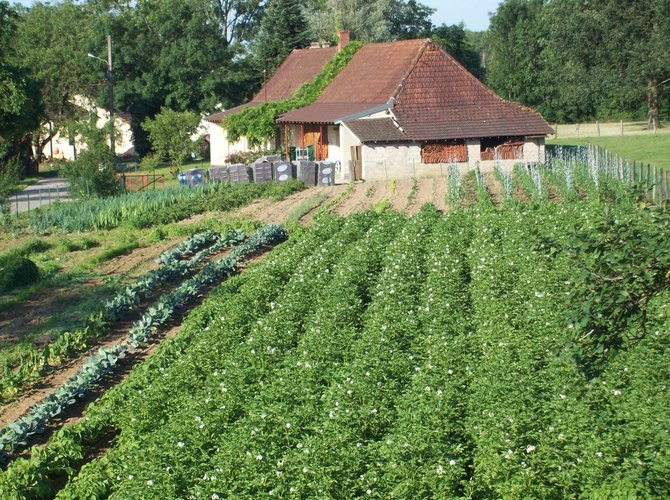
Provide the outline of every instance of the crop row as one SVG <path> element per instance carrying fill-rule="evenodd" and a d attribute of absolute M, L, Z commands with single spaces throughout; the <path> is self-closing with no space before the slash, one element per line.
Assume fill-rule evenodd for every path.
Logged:
<path fill-rule="evenodd" d="M 30 414 L 13 422 L 0 432 L 0 450 L 8 449 L 13 450 L 20 446 L 25 446 L 29 437 L 43 430 L 44 426 L 92 389 L 127 353 L 143 344 L 174 316 L 176 311 L 198 295 L 204 287 L 233 274 L 238 260 L 259 251 L 262 247 L 275 244 L 286 238 L 286 232 L 279 226 L 270 225 L 258 230 L 245 242 L 236 247 L 229 256 L 209 263 L 192 278 L 184 282 L 173 291 L 164 295 L 133 324 L 126 339 L 106 349 L 101 348 L 62 386 L 33 408 Z"/>
<path fill-rule="evenodd" d="M 208 363 L 212 362 L 220 352 L 233 347 L 246 332 L 246 326 L 268 311 L 272 302 L 278 295 L 298 264 L 342 226 L 341 220 L 327 219 L 319 226 L 299 240 L 300 246 L 292 239 L 278 251 L 274 252 L 256 267 L 256 272 L 247 272 L 225 281 L 185 324 L 177 337 L 163 341 L 154 356 L 133 370 L 125 383 L 110 389 L 95 406 L 89 408 L 85 417 L 74 426 L 66 426 L 54 436 L 46 447 L 37 450 L 30 460 L 15 460 L 0 478 L 0 492 L 4 494 L 38 498 L 53 496 L 55 486 L 73 474 L 73 467 L 86 456 L 87 448 L 112 433 L 119 427 L 130 422 L 142 429 L 144 421 L 151 428 L 150 419 L 169 414 L 175 399 L 184 395 L 183 387 L 198 388 L 202 383 L 202 371 L 194 366 L 189 351 L 200 348 L 199 343 L 210 345 L 214 355 Z M 109 485 L 104 481 L 88 481 L 87 475 L 106 472 L 98 462 L 90 464 L 82 470 L 82 477 L 72 486 L 94 494 L 106 491 Z M 216 343 L 208 342 L 207 326 L 211 321 L 225 321 L 230 331 L 229 335 L 216 339 Z M 182 377 L 164 377 L 166 371 L 177 371 Z M 154 382 L 160 382 L 164 391 L 152 391 Z M 137 399 L 140 389 L 144 395 L 141 405 Z"/>
<path fill-rule="evenodd" d="M 268 197 L 280 199 L 303 188 L 303 184 L 297 181 L 281 184 L 267 183 L 240 185 L 231 185 L 223 183 L 206 184 L 187 189 L 181 187 L 137 193 L 130 193 L 110 198 L 77 201 L 54 205 L 30 213 L 29 225 L 34 232 L 40 234 L 57 230 L 73 232 L 114 228 L 124 223 L 134 227 L 143 228 L 173 222 L 210 210 L 226 211 L 246 204 L 259 197 Z"/>
<path fill-rule="evenodd" d="M 16 460 L 0 477 L 0 493 L 36 498 L 57 494 L 61 497 L 198 498 L 275 496 L 334 497 L 574 497 L 667 496 L 670 440 L 670 370 L 667 366 L 669 292 L 663 290 L 648 302 L 644 337 L 635 321 L 624 324 L 623 345 L 606 357 L 595 376 L 583 371 L 574 347 L 586 334 L 570 319 L 579 307 L 572 290 L 585 268 L 570 250 L 577 231 L 597 239 L 596 229 L 611 217 L 630 218 L 629 208 L 603 204 L 596 196 L 582 202 L 505 205 L 500 211 L 485 203 L 441 217 L 429 206 L 408 221 L 395 212 L 359 214 L 343 220 L 323 217 L 312 229 L 294 237 L 260 264 L 222 285 L 186 322 L 184 330 L 90 409 L 81 423 L 65 428 L 44 447 L 33 450 L 30 460 Z M 115 436 L 105 455 L 75 470 L 91 445 Z M 654 224 L 654 217 L 640 212 L 644 224 Z"/>
<path fill-rule="evenodd" d="M 3 376 L 0 380 L 0 394 L 6 398 L 11 397 L 32 381 L 38 379 L 49 368 L 61 364 L 63 360 L 86 349 L 91 338 L 99 338 L 107 332 L 112 322 L 122 319 L 128 311 L 157 290 L 161 286 L 177 277 L 186 275 L 193 270 L 208 256 L 221 249 L 241 242 L 245 236 L 242 231 L 227 231 L 222 235 L 212 232 L 198 233 L 165 253 L 165 260 L 170 260 L 169 264 L 147 272 L 134 283 L 126 286 L 120 290 L 98 310 L 88 315 L 84 327 L 63 333 L 59 338 L 39 349 L 34 348 L 21 358 L 16 369 L 9 365 L 3 366 Z M 200 247 L 213 242 L 213 244 L 199 252 L 188 260 L 178 260 L 178 257 L 188 255 Z"/>

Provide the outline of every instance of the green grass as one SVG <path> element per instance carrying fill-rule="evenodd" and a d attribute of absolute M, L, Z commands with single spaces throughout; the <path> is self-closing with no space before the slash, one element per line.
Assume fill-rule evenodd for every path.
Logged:
<path fill-rule="evenodd" d="M 604 137 L 572 138 L 561 138 L 548 140 L 546 144 L 580 145 L 595 144 L 605 148 L 611 152 L 629 160 L 651 164 L 664 169 L 670 169 L 670 134 L 657 134 L 659 135 L 617 136 Z"/>

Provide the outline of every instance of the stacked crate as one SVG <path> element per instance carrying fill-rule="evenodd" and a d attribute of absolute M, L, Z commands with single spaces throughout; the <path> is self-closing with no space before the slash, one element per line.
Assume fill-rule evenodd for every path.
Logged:
<path fill-rule="evenodd" d="M 234 184 L 245 184 L 250 182 L 250 174 L 247 165 L 239 163 L 241 164 L 232 164 L 228 169 L 230 182 Z"/>

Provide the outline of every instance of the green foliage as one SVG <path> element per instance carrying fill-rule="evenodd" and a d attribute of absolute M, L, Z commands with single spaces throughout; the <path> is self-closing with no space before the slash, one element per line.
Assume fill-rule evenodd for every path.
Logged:
<path fill-rule="evenodd" d="M 226 129 L 229 141 L 237 141 L 241 137 L 246 136 L 252 146 L 261 146 L 274 138 L 276 130 L 275 122 L 278 116 L 291 110 L 306 106 L 314 102 L 326 87 L 348 63 L 362 45 L 360 42 L 351 42 L 340 52 L 335 55 L 326 65 L 321 73 L 315 77 L 313 81 L 308 84 L 303 85 L 293 97 L 287 100 L 275 102 L 268 102 L 255 107 L 247 108 L 240 112 L 229 116 L 224 119 L 222 126 Z"/>
<path fill-rule="evenodd" d="M 574 122 L 607 118 L 649 118 L 649 128 L 653 119 L 659 127 L 659 85 L 670 73 L 670 63 L 660 55 L 667 51 L 667 40 L 670 33 L 670 7 L 665 0 L 622 3 L 615 0 L 605 0 L 595 3 L 582 0 L 563 0 L 547 2 L 540 0 L 506 0 L 491 17 L 491 25 L 486 37 L 487 83 L 505 98 L 516 100 L 536 108 L 551 121 Z"/>
<path fill-rule="evenodd" d="M 122 188 L 120 183 L 116 176 L 116 157 L 106 144 L 90 143 L 88 149 L 81 152 L 76 160 L 64 164 L 62 173 L 68 180 L 70 184 L 70 194 L 83 199 L 114 196 L 120 192 Z"/>
<path fill-rule="evenodd" d="M 430 37 L 433 30 L 433 26 L 430 18 L 437 10 L 420 3 L 415 0 L 395 0 L 391 2 L 389 11 L 390 15 L 390 34 L 393 39 L 404 40 Z"/>
<path fill-rule="evenodd" d="M 301 3 L 297 0 L 270 0 L 267 4 L 255 42 L 257 64 L 261 72 L 265 71 L 267 75 L 272 75 L 292 50 L 306 47 L 310 41 L 310 34 Z"/>
<path fill-rule="evenodd" d="M 319 218 L 310 230 L 298 231 L 266 258 L 216 288 L 186 320 L 175 338 L 164 341 L 154 354 L 86 410 L 85 417 L 55 433 L 44 446 L 31 449 L 29 458 L 16 458 L 0 476 L 0 495 L 143 498 L 300 496 L 305 497 L 453 498 L 658 497 L 667 493 L 670 405 L 668 397 L 669 291 L 660 292 L 647 303 L 647 337 L 632 341 L 639 327 L 630 322 L 620 350 L 604 361 L 598 380 L 586 380 L 572 354 L 574 331 L 566 320 L 576 280 L 584 269 L 566 249 L 573 237 L 608 224 L 614 214 L 631 217 L 622 226 L 651 229 L 657 216 L 606 204 L 595 198 L 570 203 L 507 204 L 498 210 L 477 206 L 440 215 L 429 205 L 410 220 L 393 211 Z M 138 336 L 163 323 L 177 302 L 164 297 L 132 329 Z M 111 443 L 103 456 L 82 461 L 103 440 Z M 95 354 L 98 365 L 115 361 L 111 351 Z M 647 249 L 628 247 L 635 254 L 647 255 Z M 16 435 L 32 429 L 23 421 Z M 193 294 L 184 288 L 172 298 Z M 561 245 L 541 246 L 542 240 Z"/>
<path fill-rule="evenodd" d="M 20 180 L 21 166 L 17 158 L 13 158 L 6 161 L 0 160 L 0 210 L 3 212 L 8 212 L 9 208 L 6 204 L 7 204 L 9 196 L 12 194 Z"/>
<path fill-rule="evenodd" d="M 9 291 L 15 288 L 29 285 L 35 283 L 39 278 L 39 271 L 36 265 L 32 260 L 17 254 L 12 254 L 0 260 L 0 291 L 4 292 Z"/>
<path fill-rule="evenodd" d="M 447 52 L 452 56 L 470 72 L 479 79 L 483 81 L 485 72 L 482 65 L 480 52 L 472 45 L 469 39 L 463 23 L 449 26 L 444 24 L 437 27 L 433 28 L 431 36 L 433 41 L 437 43 Z"/>
<path fill-rule="evenodd" d="M 147 118 L 142 125 L 148 135 L 155 153 L 158 157 L 167 159 L 179 172 L 184 159 L 193 148 L 191 137 L 196 131 L 199 121 L 199 116 L 192 112 L 177 112 L 167 108 L 162 108 L 160 112 L 151 119 Z"/>
<path fill-rule="evenodd" d="M 640 212 L 628 214 L 615 211 L 585 230 L 580 230 L 569 240 L 565 248 L 581 271 L 574 281 L 568 320 L 575 333 L 576 358 L 586 373 L 592 376 L 601 368 L 605 357 L 621 349 L 625 342 L 637 341 L 649 335 L 647 324 L 649 305 L 662 292 L 670 289 L 670 244 L 667 235 L 670 230 L 670 215 L 665 211 L 644 207 Z"/>
<path fill-rule="evenodd" d="M 228 108 L 251 96 L 259 81 L 249 57 L 245 57 L 248 45 L 258 26 L 263 4 L 249 0 L 206 1 L 174 0 L 142 0 L 135 2 L 114 2 L 114 8 L 106 9 L 102 3 L 88 4 L 98 12 L 96 20 L 98 36 L 92 44 L 99 52 L 105 45 L 104 34 L 112 34 L 114 57 L 115 102 L 122 109 L 132 109 L 132 129 L 136 150 L 141 157 L 151 150 L 142 125 L 147 118 L 151 118 L 164 107 L 177 111 L 212 111 L 218 103 Z M 97 68 L 100 81 L 104 81 L 104 66 L 100 63 Z"/>

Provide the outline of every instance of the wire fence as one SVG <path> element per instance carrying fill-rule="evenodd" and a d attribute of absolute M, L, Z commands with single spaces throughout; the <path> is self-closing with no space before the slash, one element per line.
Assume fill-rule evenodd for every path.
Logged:
<path fill-rule="evenodd" d="M 42 206 L 48 205 L 56 201 L 70 201 L 70 196 L 69 187 L 64 184 L 57 184 L 59 185 L 27 189 L 19 192 L 10 197 L 8 201 L 9 209 L 12 214 L 16 214 L 33 210 Z"/>
<path fill-rule="evenodd" d="M 625 159 L 597 145 L 576 146 L 568 145 L 546 145 L 546 162 L 547 168 L 552 168 L 558 162 L 586 164 L 592 172 L 596 172 L 615 178 L 644 190 L 650 200 L 658 205 L 670 199 L 670 171 L 662 169 L 648 163 Z"/>

